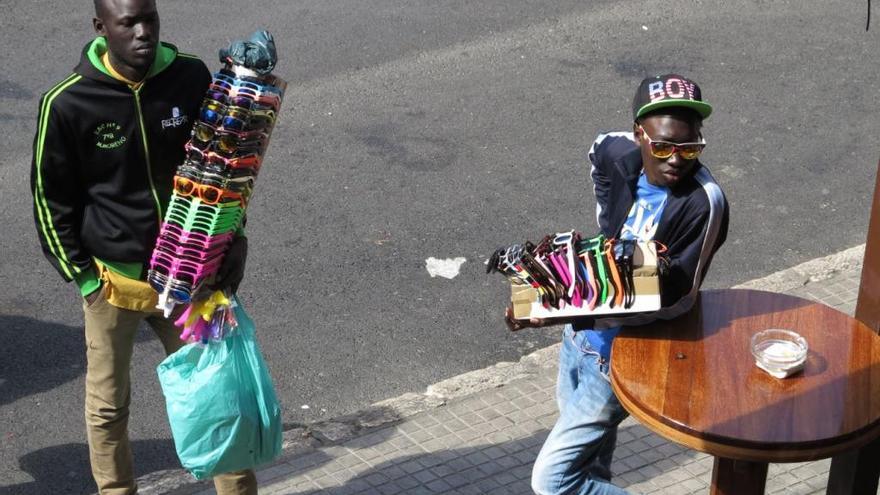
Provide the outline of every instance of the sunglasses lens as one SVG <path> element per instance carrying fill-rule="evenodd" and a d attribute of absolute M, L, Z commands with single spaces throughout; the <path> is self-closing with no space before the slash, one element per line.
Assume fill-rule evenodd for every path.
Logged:
<path fill-rule="evenodd" d="M 230 154 L 234 152 L 236 148 L 238 143 L 238 139 L 234 135 L 228 134 L 224 134 L 218 137 L 217 146 L 219 152 L 226 154 Z"/>
<path fill-rule="evenodd" d="M 672 156 L 674 152 L 675 148 L 673 144 L 662 142 L 650 142 L 651 150 L 651 154 L 655 157 L 661 159 L 666 159 Z"/>
<path fill-rule="evenodd" d="M 254 155 L 251 155 L 243 157 L 234 159 L 229 163 L 231 167 L 237 168 L 241 168 L 254 169 L 259 166 L 259 162 Z"/>
<path fill-rule="evenodd" d="M 263 128 L 274 124 L 274 115 L 265 113 L 256 114 L 252 117 L 252 121 L 254 125 Z"/>
<path fill-rule="evenodd" d="M 679 147 L 679 154 L 683 159 L 690 160 L 696 159 L 700 155 L 702 150 L 702 146 L 694 145 Z"/>
<path fill-rule="evenodd" d="M 222 92 L 214 89 L 209 89 L 206 94 L 206 98 L 215 102 L 222 103 L 220 104 L 227 102 L 227 97 L 226 92 Z"/>
<path fill-rule="evenodd" d="M 245 96 L 238 96 L 230 99 L 230 106 L 236 107 L 248 110 L 252 109 L 251 108 L 253 103 L 252 99 Z"/>
<path fill-rule="evenodd" d="M 222 113 L 223 109 L 221 105 L 214 103 L 210 103 L 202 107 L 201 115 L 200 117 L 202 121 L 210 125 L 215 125 L 219 122 L 222 117 Z"/>
<path fill-rule="evenodd" d="M 194 182 L 186 178 L 181 177 L 177 176 L 175 182 L 175 189 L 180 195 L 188 196 L 192 194 L 195 184 Z"/>
<path fill-rule="evenodd" d="M 214 134 L 214 130 L 208 125 L 202 122 L 197 122 L 193 128 L 193 136 L 199 141 L 205 143 L 210 142 Z"/>
<path fill-rule="evenodd" d="M 172 297 L 176 300 L 182 303 L 188 303 L 190 300 L 190 296 L 187 292 L 177 289 L 170 292 Z"/>
<path fill-rule="evenodd" d="M 231 114 L 226 116 L 223 120 L 223 128 L 227 129 L 232 130 L 240 131 L 244 129 L 245 125 L 245 121 L 239 117 Z"/>
<path fill-rule="evenodd" d="M 196 147 L 191 147 L 188 151 L 187 158 L 187 162 L 194 166 L 198 166 L 203 160 L 203 155 L 202 151 Z"/>
<path fill-rule="evenodd" d="M 200 197 L 205 203 L 213 205 L 218 203 L 222 194 L 220 189 L 210 186 L 201 185 L 200 190 Z"/>

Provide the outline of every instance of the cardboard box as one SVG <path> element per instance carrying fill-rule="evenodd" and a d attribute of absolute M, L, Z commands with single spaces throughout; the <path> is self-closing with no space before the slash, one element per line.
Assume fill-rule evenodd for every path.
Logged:
<path fill-rule="evenodd" d="M 609 296 L 609 301 L 590 310 L 586 305 L 579 307 L 567 304 L 560 309 L 554 308 L 547 309 L 541 304 L 538 291 L 527 285 L 511 283 L 511 301 L 514 319 L 527 319 L 532 318 L 549 319 L 592 316 L 625 315 L 659 310 L 661 306 L 659 275 L 657 264 L 657 257 L 653 243 L 638 243 L 634 255 L 633 280 L 636 294 L 634 304 L 628 309 L 618 306 L 612 307 L 607 303 L 614 299 Z"/>

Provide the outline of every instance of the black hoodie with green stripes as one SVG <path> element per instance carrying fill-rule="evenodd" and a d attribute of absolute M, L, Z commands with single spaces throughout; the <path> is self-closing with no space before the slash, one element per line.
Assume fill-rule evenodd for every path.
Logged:
<path fill-rule="evenodd" d="M 98 38 L 84 48 L 81 60 L 74 73 L 41 97 L 31 174 L 35 220 L 43 252 L 67 282 L 76 279 L 80 286 L 93 276 L 93 257 L 109 263 L 147 263 L 171 193 L 174 171 L 184 158 L 184 148 L 211 77 L 206 65 L 196 57 L 179 53 L 173 45 L 160 42 L 155 60 L 144 81 L 136 90 L 110 76 L 100 59 L 106 50 L 105 38 Z"/>

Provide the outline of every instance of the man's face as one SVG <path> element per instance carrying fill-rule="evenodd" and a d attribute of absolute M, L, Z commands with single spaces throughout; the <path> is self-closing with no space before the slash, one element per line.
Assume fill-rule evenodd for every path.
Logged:
<path fill-rule="evenodd" d="M 94 26 L 99 35 L 106 37 L 108 49 L 114 65 L 121 65 L 117 69 L 127 69 L 143 76 L 154 61 L 159 37 L 160 23 L 155 0 L 103 0 L 102 5 L 93 21 Z"/>
<path fill-rule="evenodd" d="M 642 121 L 640 130 L 638 123 L 633 127 L 637 143 L 641 150 L 644 171 L 650 184 L 672 188 L 682 180 L 691 174 L 696 162 L 696 158 L 689 160 L 682 158 L 678 152 L 672 154 L 669 158 L 661 159 L 652 155 L 650 145 L 647 136 L 656 141 L 665 141 L 673 143 L 691 143 L 700 141 L 701 137 L 698 123 L 694 120 L 681 115 L 664 115 L 660 114 L 647 117 Z"/>

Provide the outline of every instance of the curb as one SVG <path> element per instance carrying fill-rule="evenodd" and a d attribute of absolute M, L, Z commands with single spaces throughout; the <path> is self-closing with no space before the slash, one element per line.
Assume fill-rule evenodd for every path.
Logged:
<path fill-rule="evenodd" d="M 502 387 L 510 382 L 535 375 L 548 368 L 555 368 L 559 343 L 532 352 L 515 362 L 500 362 L 491 366 L 459 375 L 431 385 L 422 393 L 409 393 L 375 403 L 360 411 L 330 419 L 298 426 L 284 431 L 282 453 L 276 463 L 314 449 L 341 444 L 366 433 L 401 421 L 414 415 L 443 406 L 452 400 L 490 389 Z M 840 272 L 860 268 L 866 245 L 862 244 L 822 258 L 817 258 L 761 278 L 748 281 L 733 287 L 778 292 L 784 292 L 832 277 Z M 148 495 L 170 493 L 182 495 L 204 490 L 209 482 L 197 482 L 183 468 L 154 472 L 137 479 L 141 493 Z"/>
<path fill-rule="evenodd" d="M 759 279 L 752 280 L 736 286 L 733 288 L 744 288 L 777 292 L 783 292 L 807 285 L 811 283 L 827 279 L 842 271 L 860 267 L 864 256 L 865 243 L 828 256 L 814 259 Z"/>

